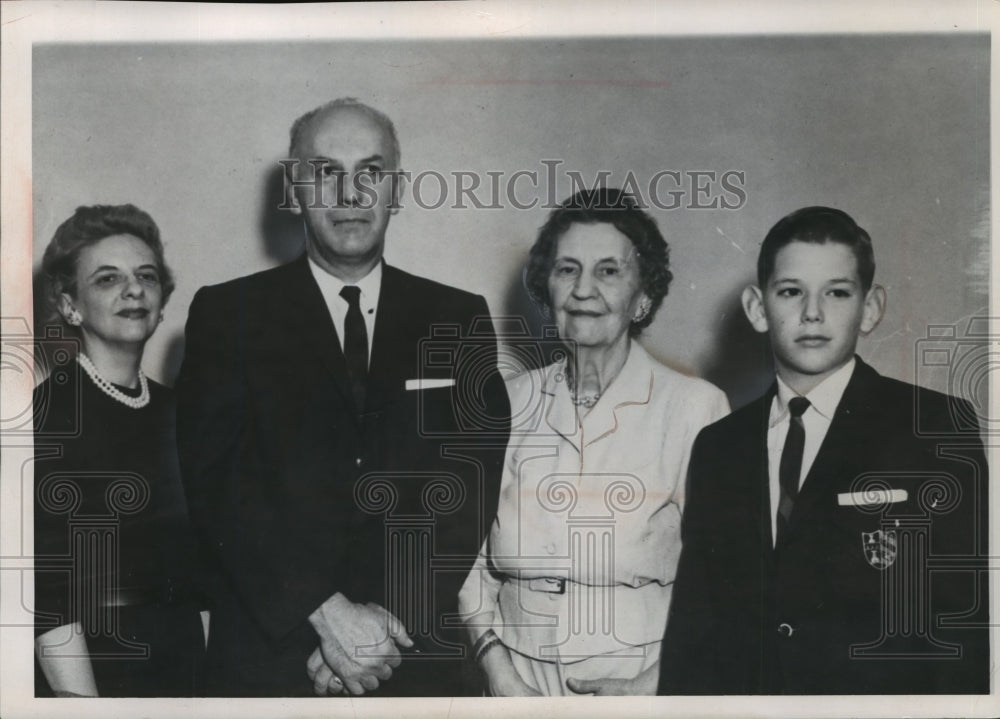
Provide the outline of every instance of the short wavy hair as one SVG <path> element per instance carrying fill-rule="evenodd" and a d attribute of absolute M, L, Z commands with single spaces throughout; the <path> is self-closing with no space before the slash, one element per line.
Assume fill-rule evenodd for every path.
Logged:
<path fill-rule="evenodd" d="M 673 276 L 669 266 L 669 247 L 653 218 L 639 207 L 634 197 L 620 189 L 602 187 L 581 190 L 560 204 L 549 216 L 530 251 L 524 277 L 525 286 L 532 300 L 547 311 L 552 308 L 547 284 L 553 267 L 559 240 L 573 224 L 611 224 L 631 241 L 639 261 L 639 271 L 643 290 L 651 302 L 650 310 L 642 320 L 630 323 L 629 337 L 637 337 L 644 328 L 650 325 L 668 290 Z"/>
<path fill-rule="evenodd" d="M 76 297 L 76 272 L 81 251 L 108 237 L 124 234 L 132 235 L 140 240 L 152 250 L 161 284 L 164 304 L 168 300 L 175 287 L 173 275 L 166 263 L 159 229 L 150 215 L 132 204 L 117 205 L 99 205 L 78 207 L 72 216 L 59 226 L 44 253 L 42 264 L 42 272 L 45 285 L 45 297 L 50 320 L 63 319 L 57 309 L 61 293 Z"/>

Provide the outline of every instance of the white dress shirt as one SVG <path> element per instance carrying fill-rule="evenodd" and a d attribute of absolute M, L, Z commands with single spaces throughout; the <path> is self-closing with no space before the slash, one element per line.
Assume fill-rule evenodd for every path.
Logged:
<path fill-rule="evenodd" d="M 856 363 L 853 356 L 850 361 L 804 396 L 811 403 L 802 416 L 805 437 L 799 483 L 800 488 L 814 461 L 829 429 L 833 416 L 852 375 Z M 799 395 L 778 376 L 777 380 L 778 390 L 771 404 L 767 439 L 772 540 L 772 546 L 776 539 L 776 521 L 780 491 L 779 469 L 781 457 L 790 424 L 788 405 L 790 400 Z"/>
<path fill-rule="evenodd" d="M 309 266 L 323 296 L 335 327 L 338 339 L 342 350 L 346 316 L 349 308 L 348 302 L 339 293 L 348 284 L 325 271 L 310 258 Z M 382 265 L 380 261 L 369 274 L 354 284 L 360 289 L 359 303 L 368 335 L 368 358 L 370 363 L 373 341 L 376 312 L 382 280 Z"/>

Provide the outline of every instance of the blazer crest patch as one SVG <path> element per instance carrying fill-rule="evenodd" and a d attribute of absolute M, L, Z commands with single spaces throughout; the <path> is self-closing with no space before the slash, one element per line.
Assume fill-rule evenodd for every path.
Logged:
<path fill-rule="evenodd" d="M 882 570 L 892 565 L 896 558 L 897 552 L 897 540 L 895 530 L 880 530 L 872 532 L 862 532 L 862 539 L 864 556 L 871 567 Z"/>

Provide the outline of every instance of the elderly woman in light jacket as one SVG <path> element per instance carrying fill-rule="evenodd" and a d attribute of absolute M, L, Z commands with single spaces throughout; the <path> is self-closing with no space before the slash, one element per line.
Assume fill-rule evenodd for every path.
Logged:
<path fill-rule="evenodd" d="M 531 251 L 525 281 L 533 299 L 553 315 L 567 352 L 561 361 L 510 379 L 508 387 L 515 416 L 495 523 L 460 594 L 460 607 L 477 661 L 493 695 L 655 694 L 660 649 L 680 547 L 680 526 L 685 477 L 691 445 L 701 428 L 728 413 L 726 398 L 713 384 L 673 372 L 650 356 L 634 339 L 652 320 L 671 282 L 667 246 L 654 221 L 619 189 L 581 191 L 552 212 Z"/>

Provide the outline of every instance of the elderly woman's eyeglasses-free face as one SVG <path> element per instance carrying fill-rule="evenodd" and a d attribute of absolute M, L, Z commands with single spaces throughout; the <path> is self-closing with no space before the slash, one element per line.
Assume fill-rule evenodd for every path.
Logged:
<path fill-rule="evenodd" d="M 549 296 L 560 336 L 584 346 L 612 346 L 626 338 L 631 321 L 643 296 L 638 260 L 633 243 L 610 223 L 574 224 L 559 238 L 548 284 Z"/>

